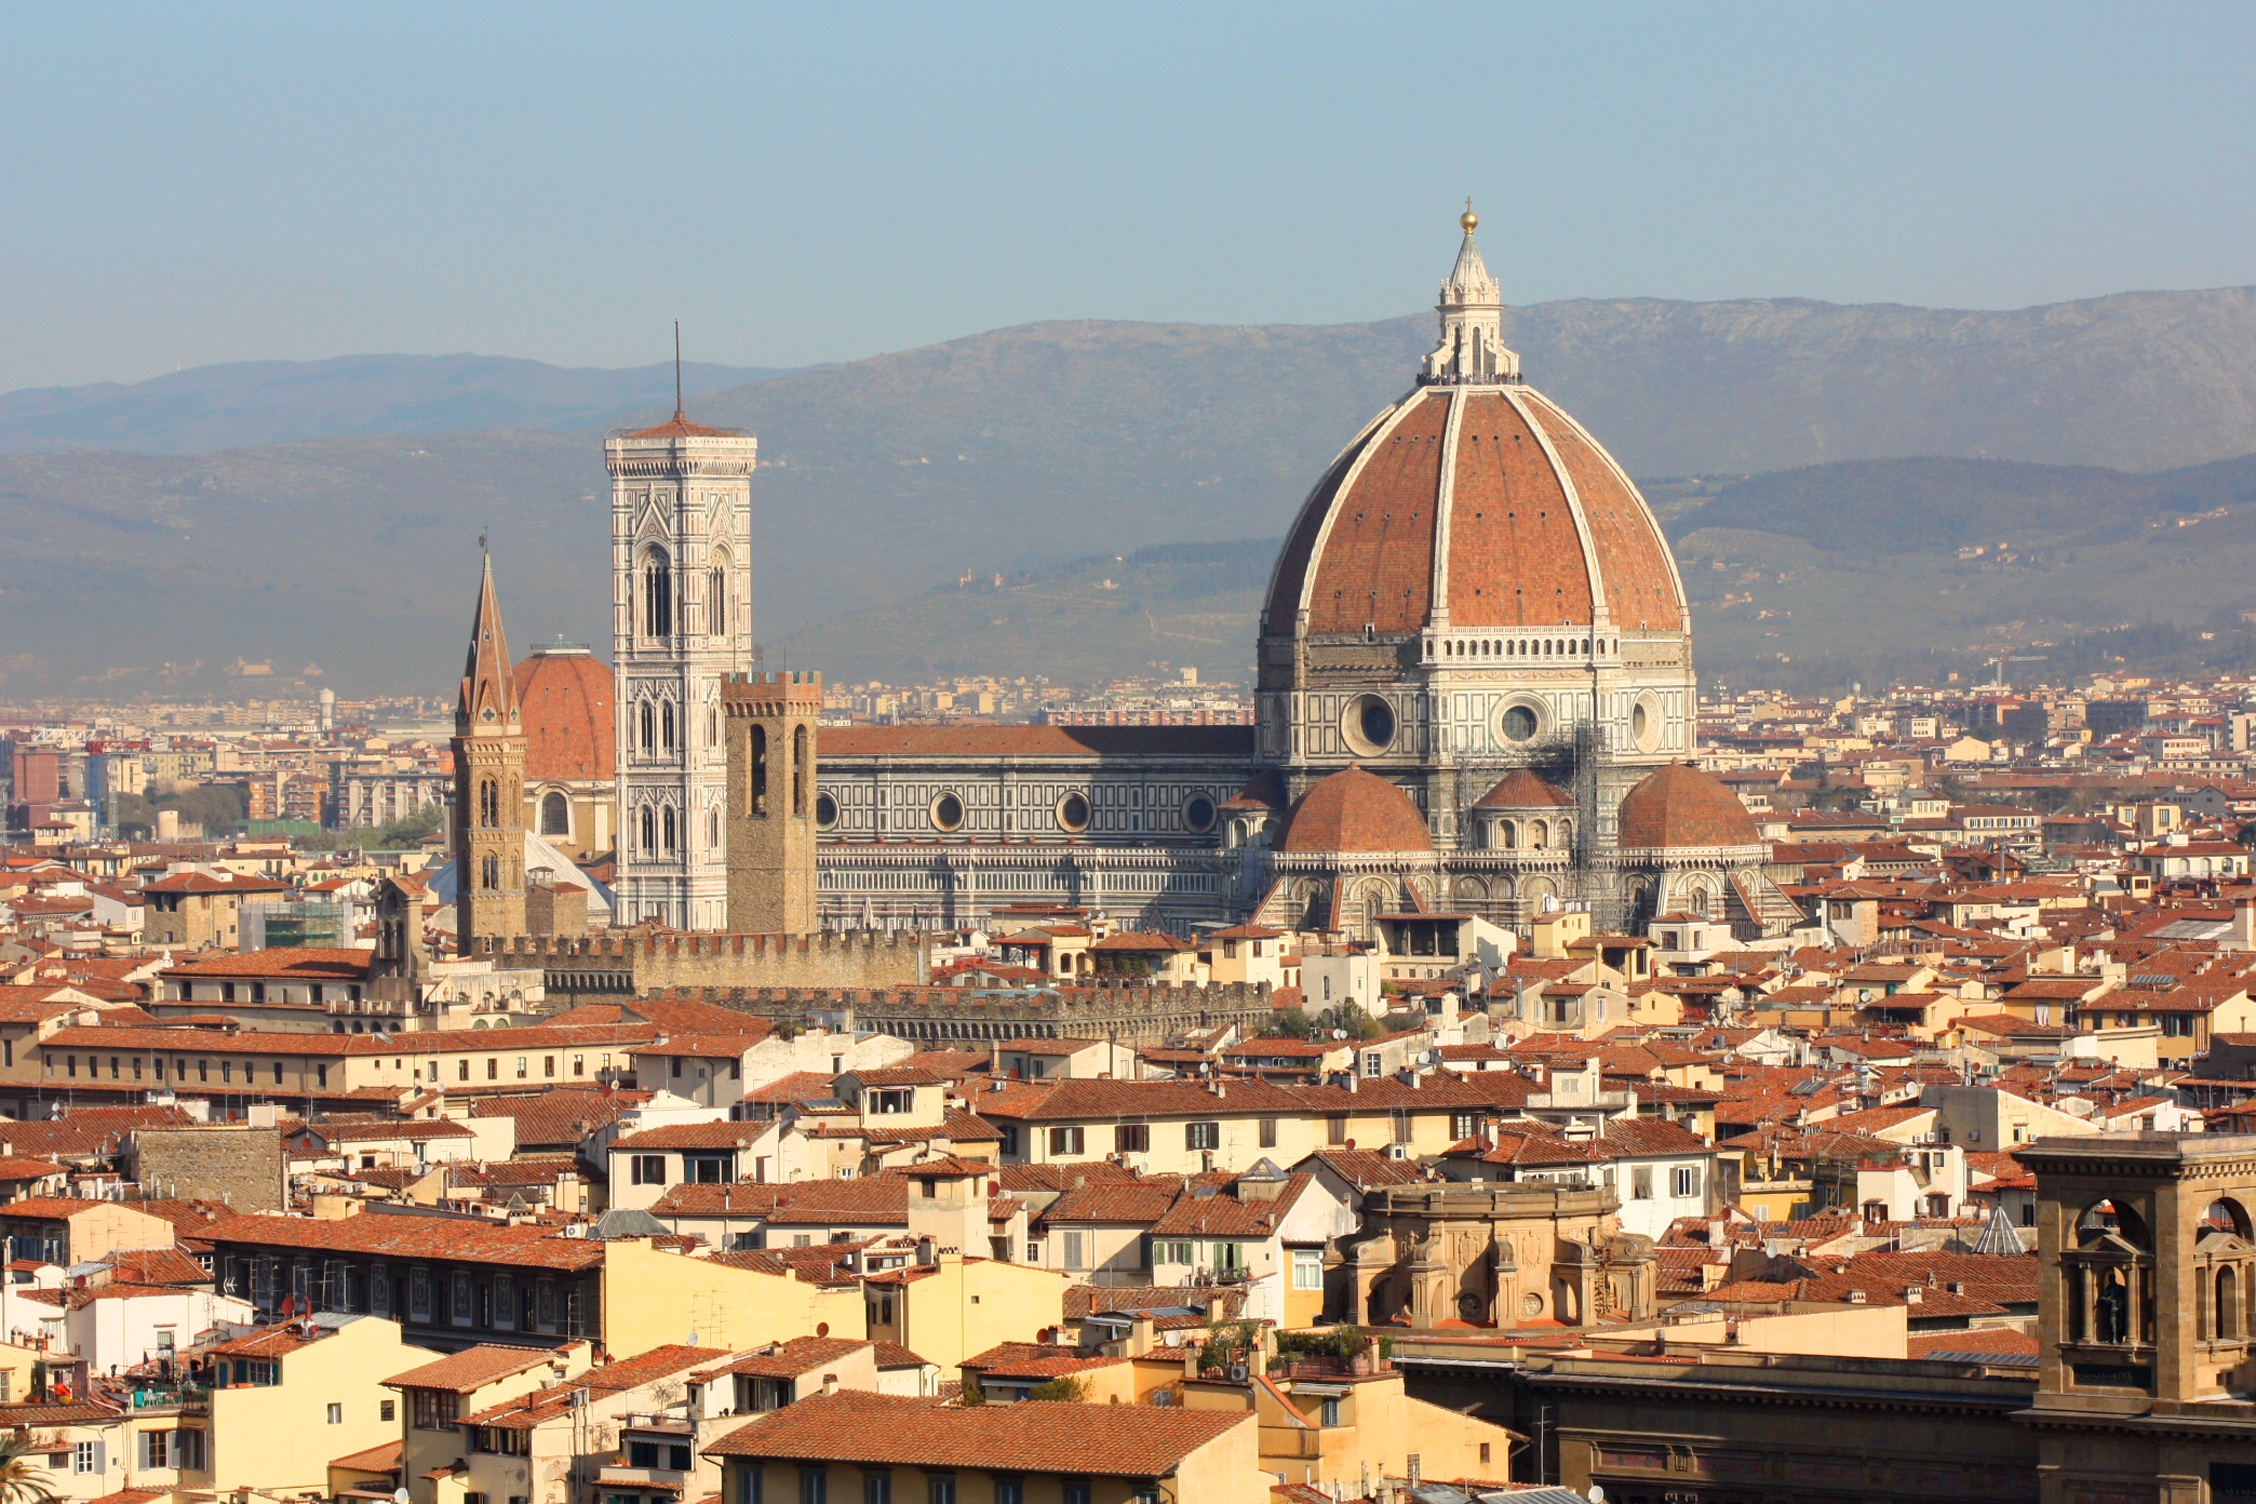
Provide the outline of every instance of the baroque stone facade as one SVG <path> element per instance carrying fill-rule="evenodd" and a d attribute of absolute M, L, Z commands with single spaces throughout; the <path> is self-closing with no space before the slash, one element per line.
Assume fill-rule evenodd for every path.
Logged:
<path fill-rule="evenodd" d="M 1377 1325 L 1404 1318 L 1415 1329 L 1455 1322 L 1511 1329 L 1527 1324 L 1581 1326 L 1619 1316 L 1641 1321 L 1654 1313 L 1656 1261 L 1652 1239 L 1620 1230 L 1617 1198 L 1612 1189 L 1436 1182 L 1374 1189 L 1362 1207 L 1364 1238 L 1353 1245 L 1344 1262 L 1341 1319 Z"/>

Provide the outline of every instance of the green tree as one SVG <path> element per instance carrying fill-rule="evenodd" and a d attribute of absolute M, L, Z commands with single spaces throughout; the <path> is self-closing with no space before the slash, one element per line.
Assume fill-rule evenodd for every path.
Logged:
<path fill-rule="evenodd" d="M 30 1462 L 30 1441 L 28 1435 L 20 1432 L 0 1438 L 0 1504 L 58 1504 L 48 1472 Z"/>
<path fill-rule="evenodd" d="M 1071 1375 L 1060 1375 L 1033 1387 L 1028 1392 L 1027 1398 L 1034 1400 L 1058 1401 L 1079 1403 L 1087 1400 L 1088 1388 L 1086 1381 Z"/>
<path fill-rule="evenodd" d="M 1298 1005 L 1274 1012 L 1263 1033 L 1271 1037 L 1307 1039 L 1315 1026 L 1304 1009 Z"/>
<path fill-rule="evenodd" d="M 404 819 L 394 822 L 374 834 L 368 844 L 375 847 L 392 848 L 417 846 L 442 829 L 445 821 L 445 807 L 435 803 L 426 805 Z"/>

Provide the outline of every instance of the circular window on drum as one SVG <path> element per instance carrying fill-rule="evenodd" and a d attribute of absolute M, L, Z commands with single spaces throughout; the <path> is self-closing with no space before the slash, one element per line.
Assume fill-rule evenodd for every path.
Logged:
<path fill-rule="evenodd" d="M 1374 694 L 1364 694 L 1350 701 L 1343 712 L 1341 728 L 1343 737 L 1352 751 L 1364 756 L 1374 756 L 1386 751 L 1394 739 L 1397 727 L 1395 711 L 1386 699 Z"/>
<path fill-rule="evenodd" d="M 1664 737 L 1664 719 L 1661 705 L 1657 695 L 1647 692 L 1639 695 L 1632 708 L 1630 720 L 1631 741 L 1638 751 L 1649 753 L 1659 749 Z"/>
<path fill-rule="evenodd" d="M 1213 800 L 1205 794 L 1194 794 L 1183 805 L 1183 816 L 1187 829 L 1195 833 L 1204 833 L 1212 829 L 1217 818 L 1217 810 Z"/>
<path fill-rule="evenodd" d="M 1086 796 L 1079 792 L 1069 792 L 1059 799 L 1055 809 L 1055 819 L 1060 828 L 1070 833 L 1082 833 L 1088 829 L 1092 820 L 1092 811 L 1090 803 Z"/>
<path fill-rule="evenodd" d="M 838 822 L 840 812 L 838 802 L 834 795 L 826 791 L 819 791 L 816 797 L 814 811 L 818 829 L 827 830 L 834 828 Z"/>
<path fill-rule="evenodd" d="M 943 792 L 934 798 L 929 808 L 930 819 L 933 826 L 943 832 L 953 832 L 962 828 L 966 818 L 965 807 L 960 797 L 954 792 Z"/>
<path fill-rule="evenodd" d="M 1529 697 L 1505 701 L 1495 712 L 1494 733 L 1500 742 L 1517 745 L 1534 741 L 1546 730 L 1549 718 L 1546 708 L 1541 701 Z"/>

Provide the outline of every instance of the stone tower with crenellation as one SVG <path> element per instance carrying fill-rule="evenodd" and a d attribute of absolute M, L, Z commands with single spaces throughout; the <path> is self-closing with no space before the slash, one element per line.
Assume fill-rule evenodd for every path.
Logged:
<path fill-rule="evenodd" d="M 820 674 L 786 673 L 729 676 L 721 686 L 728 749 L 727 928 L 737 932 L 805 934 L 816 930 L 817 732 L 823 696 Z"/>
<path fill-rule="evenodd" d="M 668 423 L 609 437 L 604 450 L 612 485 L 617 829 L 616 924 L 655 920 L 674 929 L 719 930 L 728 923 L 727 774 L 720 689 L 724 677 L 750 670 L 750 484 L 758 446 L 754 436 L 692 423 L 678 410 Z"/>
<path fill-rule="evenodd" d="M 455 772 L 452 836 L 457 885 L 457 931 L 460 954 L 473 954 L 484 941 L 502 942 L 526 934 L 523 773 L 525 750 L 520 708 L 501 619 L 489 554 L 485 561 L 451 743 Z"/>

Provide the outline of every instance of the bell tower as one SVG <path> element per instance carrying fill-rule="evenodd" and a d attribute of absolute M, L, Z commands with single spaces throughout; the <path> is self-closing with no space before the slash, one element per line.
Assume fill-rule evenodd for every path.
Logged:
<path fill-rule="evenodd" d="M 816 931 L 817 730 L 823 695 L 820 674 L 788 672 L 729 677 L 722 686 L 728 740 L 727 927 L 738 932 L 805 934 Z"/>
<path fill-rule="evenodd" d="M 727 757 L 721 689 L 724 676 L 750 671 L 750 484 L 758 446 L 754 436 L 690 422 L 678 407 L 671 421 L 608 438 L 604 453 L 612 484 L 618 873 L 616 924 L 655 920 L 674 929 L 719 930 L 728 924 Z"/>
<path fill-rule="evenodd" d="M 451 744 L 455 770 L 452 833 L 456 867 L 458 951 L 467 957 L 482 944 L 525 934 L 524 734 L 489 556 L 485 560 Z"/>

